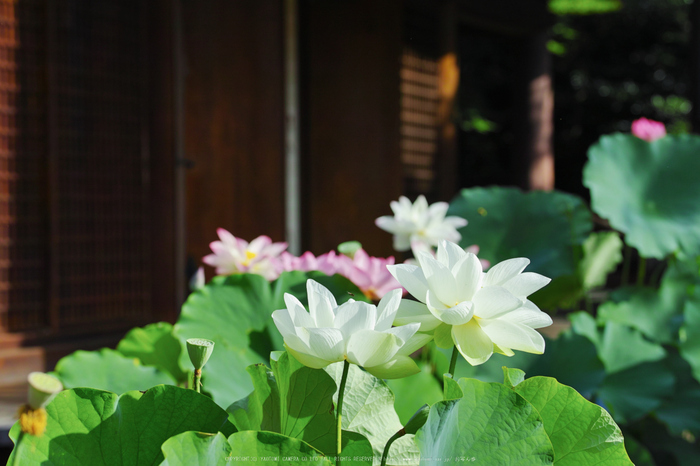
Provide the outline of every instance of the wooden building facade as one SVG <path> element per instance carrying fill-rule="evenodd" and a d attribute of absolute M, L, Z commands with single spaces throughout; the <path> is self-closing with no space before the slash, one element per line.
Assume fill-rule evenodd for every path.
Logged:
<path fill-rule="evenodd" d="M 371 255 L 392 255 L 391 237 L 374 226 L 373 219 L 389 213 L 389 203 L 401 195 L 426 194 L 431 200 L 449 200 L 458 190 L 457 136 L 452 110 L 459 83 L 457 36 L 460 27 L 476 19 L 496 29 L 502 26 L 495 11 L 520 2 L 501 0 L 484 12 L 480 1 L 350 0 L 339 2 L 320 0 L 60 0 L 0 0 L 0 361 L 0 378 L 26 350 L 46 368 L 67 351 L 111 344 L 131 327 L 159 320 L 173 321 L 185 296 L 188 271 L 202 259 L 219 226 L 248 241 L 263 233 L 276 241 L 289 240 L 292 252 L 324 253 L 346 240 L 359 240 Z M 523 77 L 523 145 L 543 144 L 541 124 L 547 114 L 532 114 L 533 76 Z M 544 19 L 534 28 L 513 32 L 534 41 L 547 25 Z M 547 17 L 543 2 L 536 10 L 526 15 Z"/>

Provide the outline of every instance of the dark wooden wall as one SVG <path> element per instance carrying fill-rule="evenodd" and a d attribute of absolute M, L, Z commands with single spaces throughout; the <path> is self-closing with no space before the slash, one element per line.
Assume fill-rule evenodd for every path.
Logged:
<path fill-rule="evenodd" d="M 276 241 L 284 240 L 284 84 L 282 8 L 283 2 L 276 0 L 206 0 L 194 2 L 182 1 L 183 41 L 185 60 L 184 119 L 185 132 L 184 137 L 185 157 L 192 162 L 186 177 L 186 214 L 187 254 L 198 263 L 209 251 L 208 244 L 216 238 L 216 228 L 221 227 L 248 241 L 261 234 L 266 234 Z"/>
<path fill-rule="evenodd" d="M 366 0 L 335 2 L 317 0 L 300 2 L 301 27 L 302 75 L 303 152 L 304 220 L 303 247 L 317 253 L 325 252 L 348 240 L 359 240 L 371 255 L 392 255 L 391 235 L 378 229 L 373 222 L 376 217 L 390 214 L 389 203 L 402 193 L 399 128 L 400 104 L 399 71 L 401 52 L 402 3 L 397 0 L 377 2 Z"/>

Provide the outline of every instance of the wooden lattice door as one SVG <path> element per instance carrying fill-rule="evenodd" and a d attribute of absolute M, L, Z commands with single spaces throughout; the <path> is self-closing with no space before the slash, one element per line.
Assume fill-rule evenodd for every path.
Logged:
<path fill-rule="evenodd" d="M 0 334 L 23 332 L 35 336 L 81 334 L 120 329 L 154 320 L 152 305 L 152 218 L 157 207 L 152 202 L 153 165 L 150 152 L 149 101 L 149 2 L 138 0 L 53 1 L 35 0 L 0 0 Z"/>

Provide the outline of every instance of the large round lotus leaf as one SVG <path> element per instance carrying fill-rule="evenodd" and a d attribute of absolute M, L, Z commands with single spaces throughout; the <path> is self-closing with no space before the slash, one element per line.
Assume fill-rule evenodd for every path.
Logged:
<path fill-rule="evenodd" d="M 640 254 L 645 257 L 662 258 L 669 254 L 680 250 L 690 255 L 700 254 L 700 184 L 697 177 L 700 172 L 700 137 L 692 135 L 668 136 L 649 143 L 628 134 L 616 134 L 602 137 L 588 152 L 589 159 L 584 169 L 584 184 L 590 189 L 592 209 L 602 217 L 608 219 L 613 227 L 626 234 L 626 242 L 639 250 Z"/>
<path fill-rule="evenodd" d="M 9 464 L 36 465 L 42 464 L 74 466 L 125 465 L 157 465 L 164 459 L 160 447 L 168 438 L 186 431 L 231 434 L 236 430 L 228 421 L 226 412 L 208 398 L 193 391 L 173 386 L 161 385 L 151 388 L 147 392 L 131 391 L 120 396 L 106 391 L 84 388 L 62 391 L 47 407 L 47 428 L 42 436 L 24 435 L 20 443 L 14 450 Z M 10 432 L 10 436 L 16 444 L 20 432 L 19 423 L 15 423 Z"/>
<path fill-rule="evenodd" d="M 460 244 L 463 248 L 475 244 L 480 248 L 479 257 L 495 263 L 515 257 L 528 257 L 531 263 L 527 270 L 540 273 L 552 278 L 575 273 L 574 245 L 581 245 L 592 229 L 591 214 L 581 199 L 572 195 L 554 191 L 550 192 L 536 191 L 525 193 L 515 188 L 465 188 L 451 203 L 448 214 L 466 218 L 470 223 L 459 231 L 463 235 Z"/>
<path fill-rule="evenodd" d="M 481 382 L 473 379 L 460 379 L 459 385 L 464 394 L 461 399 L 436 402 L 431 408 L 427 422 L 416 434 L 415 439 L 421 453 L 421 464 L 430 465 L 446 464 L 450 459 L 452 464 L 473 462 L 478 464 L 493 465 L 511 464 L 516 465 L 553 465 L 554 451 L 539 413 L 529 402 L 502 384 Z"/>
<path fill-rule="evenodd" d="M 606 410 L 595 404 L 588 401 L 572 388 L 558 383 L 556 379 L 545 377 L 534 377 L 516 385 L 513 389 L 534 406 L 544 422 L 544 426 L 554 449 L 554 464 L 560 466 L 600 466 L 611 465 L 620 466 L 632 464 L 625 450 L 622 433 Z"/>
<path fill-rule="evenodd" d="M 207 434 L 189 431 L 172 437 L 162 444 L 162 448 L 165 458 L 161 466 L 199 466 L 256 465 L 282 465 L 286 466 L 297 465 L 331 466 L 331 461 L 320 452 L 314 449 L 303 441 L 276 433 L 253 431 L 238 432 L 231 435 L 228 439 L 220 433 L 214 434 Z"/>
<path fill-rule="evenodd" d="M 329 456 L 336 452 L 336 424 L 332 398 L 337 388 L 334 379 L 322 369 L 314 369 L 304 366 L 286 352 L 280 354 L 273 352 L 272 371 L 261 364 L 249 366 L 247 370 L 253 382 L 254 389 L 250 395 L 234 403 L 227 408 L 232 422 L 240 431 L 247 430 L 274 432 L 303 440 Z"/>
<path fill-rule="evenodd" d="M 370 441 L 374 452 L 374 465 L 379 466 L 384 447 L 389 439 L 403 427 L 394 408 L 394 395 L 385 382 L 360 369 L 357 365 L 351 364 L 348 373 L 344 394 L 342 412 L 342 429 L 362 435 Z M 391 445 L 386 464 L 394 466 L 411 466 L 418 465 L 420 460 L 419 452 L 414 440 L 414 435 L 407 434 L 397 440 Z M 335 381 L 338 387 L 340 384 L 344 363 L 336 363 L 328 366 L 324 369 Z M 334 404 L 337 404 L 338 392 L 334 394 Z"/>
<path fill-rule="evenodd" d="M 61 359 L 56 365 L 55 372 L 66 388 L 86 387 L 110 391 L 119 394 L 135 390 L 143 391 L 160 384 L 173 384 L 177 382 L 167 374 L 154 367 L 143 366 L 138 358 L 124 356 L 120 352 L 106 348 L 96 351 L 77 351 Z"/>
<path fill-rule="evenodd" d="M 173 328 L 171 324 L 166 322 L 158 322 L 142 327 L 137 327 L 128 332 L 126 336 L 118 343 L 117 350 L 125 356 L 139 358 L 142 364 L 149 366 L 154 366 L 169 374 L 178 382 L 185 382 L 186 374 L 180 367 L 178 362 L 181 350 L 180 342 L 173 334 Z"/>
<path fill-rule="evenodd" d="M 201 289 L 190 295 L 183 306 L 181 314 L 174 328 L 174 333 L 183 346 L 188 338 L 203 338 L 215 341 L 215 347 L 210 359 L 203 370 L 203 389 L 209 393 L 220 406 L 225 407 L 248 394 L 253 388 L 245 368 L 254 363 L 264 362 L 263 358 L 249 348 L 249 334 L 254 331 L 262 331 L 271 312 L 271 291 L 268 283 L 262 276 L 250 274 L 243 274 L 226 277 L 218 277 Z M 180 355 L 180 363 L 182 367 L 192 367 L 187 352 L 183 350 Z"/>

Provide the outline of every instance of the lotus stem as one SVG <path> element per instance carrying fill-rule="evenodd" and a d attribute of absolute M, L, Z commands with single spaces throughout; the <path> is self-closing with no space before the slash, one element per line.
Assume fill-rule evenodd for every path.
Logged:
<path fill-rule="evenodd" d="M 198 393 L 202 393 L 200 392 L 201 380 L 201 376 L 202 372 L 201 369 L 195 369 L 193 378 L 194 390 Z"/>
<path fill-rule="evenodd" d="M 337 435 L 337 445 L 336 466 L 341 466 L 342 437 L 342 408 L 344 392 L 345 387 L 349 370 L 350 363 L 346 360 L 344 360 L 343 370 L 338 396 L 338 401 L 336 413 Z"/>
<path fill-rule="evenodd" d="M 456 346 L 454 346 L 449 368 L 449 373 L 454 379 L 454 376 L 456 365 L 458 354 L 458 350 Z"/>
<path fill-rule="evenodd" d="M 623 266 L 621 274 L 621 286 L 625 286 L 629 283 L 629 279 L 631 258 L 631 248 L 625 244 L 623 255 Z"/>
<path fill-rule="evenodd" d="M 388 457 L 388 453 L 391 446 L 393 442 L 399 438 L 400 438 L 405 435 L 405 430 L 402 428 L 388 440 L 385 446 L 381 460 L 381 466 L 385 466 Z"/>
<path fill-rule="evenodd" d="M 639 262 L 637 280 L 637 285 L 639 286 L 643 286 L 646 273 L 646 260 L 645 258 L 640 256 L 639 258 Z"/>

